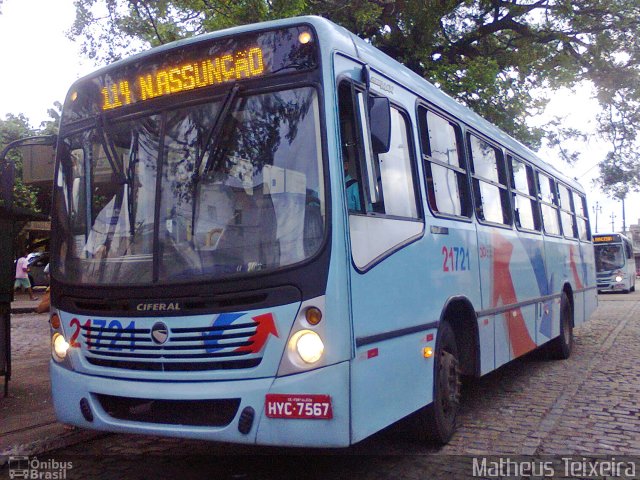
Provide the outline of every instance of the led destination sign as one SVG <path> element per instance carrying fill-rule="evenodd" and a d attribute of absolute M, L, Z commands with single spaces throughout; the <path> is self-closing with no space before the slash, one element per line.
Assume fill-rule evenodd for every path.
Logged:
<path fill-rule="evenodd" d="M 616 234 L 612 234 L 614 235 L 593 235 L 593 243 L 604 243 L 621 242 L 620 236 Z"/>
<path fill-rule="evenodd" d="M 236 51 L 232 53 L 188 63 L 180 66 L 161 69 L 150 73 L 139 75 L 133 83 L 127 79 L 117 81 L 109 86 L 102 87 L 102 110 L 109 110 L 134 103 L 170 94 L 243 79 L 262 76 L 265 72 L 262 48 L 255 47 L 244 50 Z"/>
<path fill-rule="evenodd" d="M 70 91 L 63 112 L 62 125 L 68 124 L 98 114 L 116 111 L 121 108 L 186 92 L 229 83 L 311 70 L 317 66 L 318 46 L 310 27 L 302 25 L 288 28 L 250 33 L 214 39 L 206 38 L 171 48 L 153 50 L 103 70 L 96 75 L 79 81 Z"/>

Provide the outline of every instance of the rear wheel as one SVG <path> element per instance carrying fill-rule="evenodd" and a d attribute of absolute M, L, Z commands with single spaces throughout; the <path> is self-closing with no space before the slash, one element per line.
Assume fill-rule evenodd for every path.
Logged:
<path fill-rule="evenodd" d="M 433 403 L 424 408 L 418 413 L 417 435 L 420 439 L 428 440 L 440 444 L 445 444 L 449 442 L 456 428 L 457 416 L 459 408 L 461 391 L 461 378 L 457 346 L 454 332 L 449 322 L 444 322 L 441 327 L 437 338 L 434 372 L 434 382 Z"/>
<path fill-rule="evenodd" d="M 560 335 L 549 343 L 549 353 L 551 358 L 558 359 L 566 359 L 570 357 L 573 345 L 573 315 L 572 308 L 567 295 L 564 291 L 561 298 L 560 315 Z"/>

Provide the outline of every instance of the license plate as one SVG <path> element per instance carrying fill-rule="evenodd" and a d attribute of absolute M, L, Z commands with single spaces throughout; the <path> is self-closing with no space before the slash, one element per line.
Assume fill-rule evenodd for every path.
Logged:
<path fill-rule="evenodd" d="M 329 395 L 324 395 L 312 394 L 308 395 L 302 394 L 267 394 L 265 398 L 265 410 L 267 418 L 304 419 L 332 419 L 332 410 L 331 399 Z"/>

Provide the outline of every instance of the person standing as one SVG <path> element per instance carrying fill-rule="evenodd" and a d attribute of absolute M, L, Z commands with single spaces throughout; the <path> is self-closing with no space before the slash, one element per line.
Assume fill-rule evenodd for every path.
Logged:
<path fill-rule="evenodd" d="M 34 295 L 28 276 L 29 266 L 28 268 L 27 252 L 25 251 L 21 257 L 17 260 L 16 265 L 16 269 L 14 289 L 22 288 L 23 290 L 28 292 L 31 300 L 37 300 L 38 298 Z"/>

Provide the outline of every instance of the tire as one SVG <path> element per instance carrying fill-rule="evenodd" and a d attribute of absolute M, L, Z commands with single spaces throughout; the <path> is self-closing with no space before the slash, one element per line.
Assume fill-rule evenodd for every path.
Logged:
<path fill-rule="evenodd" d="M 448 443 L 456 429 L 460 400 L 461 376 L 460 372 L 458 351 L 454 332 L 449 322 L 442 322 L 436 343 L 433 390 L 433 402 L 418 412 L 414 429 L 417 439 L 442 445 Z"/>
<path fill-rule="evenodd" d="M 31 274 L 28 274 L 28 279 L 32 288 L 35 286 L 34 281 L 34 280 Z"/>
<path fill-rule="evenodd" d="M 562 360 L 567 359 L 570 357 L 573 346 L 573 314 L 572 307 L 566 292 L 563 292 L 561 297 L 560 314 L 560 335 L 549 343 L 549 358 Z"/>

